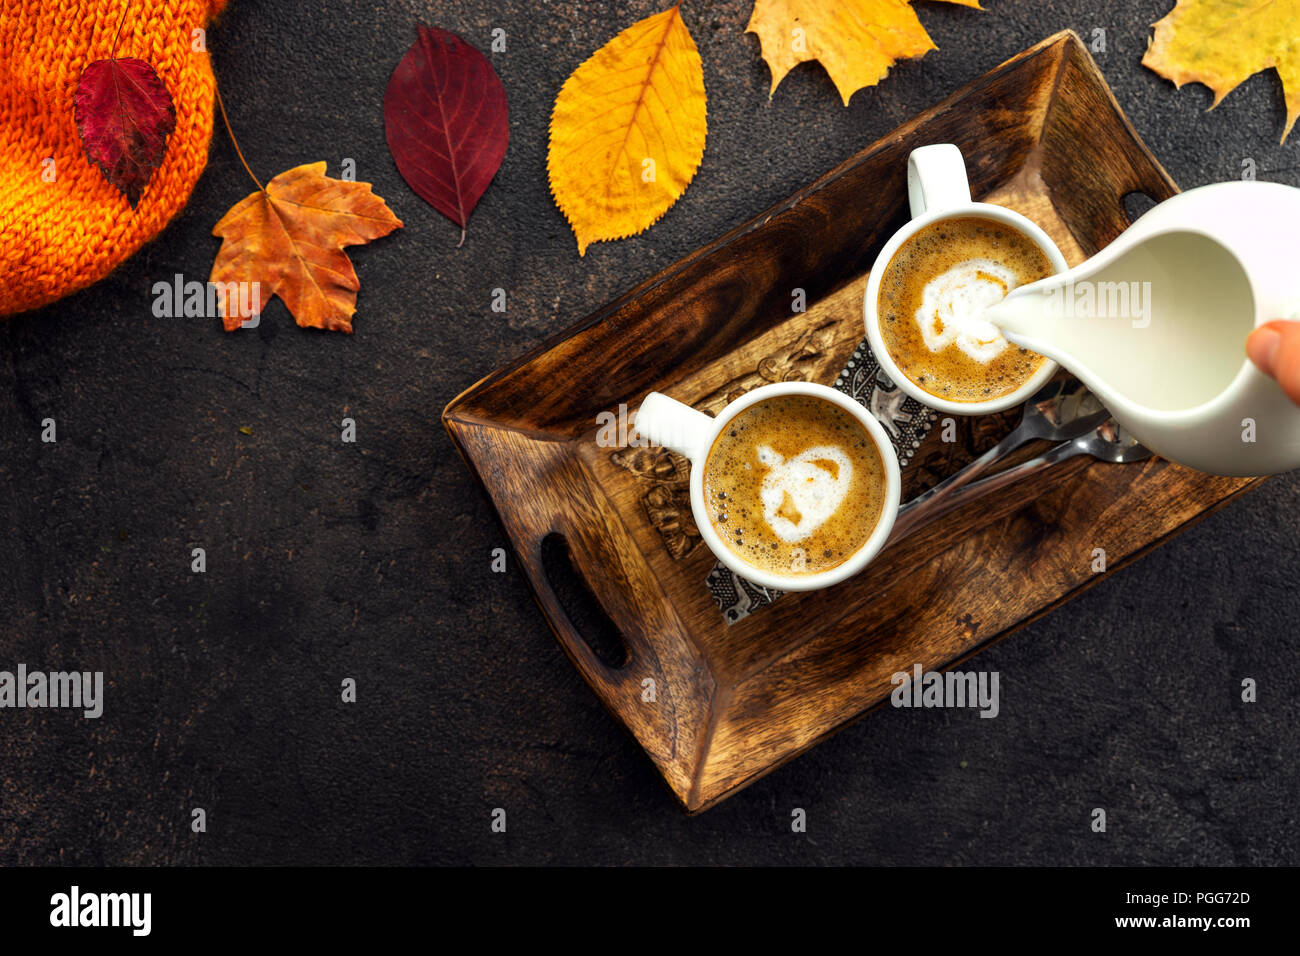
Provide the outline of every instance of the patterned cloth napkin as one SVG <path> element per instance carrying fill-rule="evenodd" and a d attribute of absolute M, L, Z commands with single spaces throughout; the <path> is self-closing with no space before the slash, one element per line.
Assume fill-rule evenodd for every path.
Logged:
<path fill-rule="evenodd" d="M 834 383 L 834 387 L 848 395 L 869 410 L 888 432 L 902 468 L 913 458 L 937 417 L 937 413 L 900 390 L 880 367 L 865 338 L 858 346 Z M 720 562 L 716 562 L 705 582 L 729 624 L 733 624 L 778 599 L 784 592 L 758 586 L 737 575 Z"/>

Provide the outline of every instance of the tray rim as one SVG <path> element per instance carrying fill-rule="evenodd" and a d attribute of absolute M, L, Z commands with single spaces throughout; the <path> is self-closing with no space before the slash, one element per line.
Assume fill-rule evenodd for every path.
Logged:
<path fill-rule="evenodd" d="M 488 428 L 550 441 L 567 442 L 569 438 L 550 431 L 537 431 L 503 424 L 498 420 L 467 413 L 474 396 L 489 391 L 494 384 L 579 334 L 604 321 L 700 259 L 717 252 L 856 168 L 884 143 L 906 137 L 922 117 L 938 114 L 994 79 L 1024 67 L 1030 60 L 1058 47 L 1060 51 L 1047 102 L 1054 101 L 1076 50 L 1080 54 L 1090 87 L 1106 98 L 1113 116 L 1150 171 L 1176 194 L 1180 189 L 1137 132 L 1077 31 L 1066 29 L 1054 33 L 963 84 L 939 102 L 915 114 L 795 192 L 644 279 L 569 326 L 549 336 L 512 361 L 506 362 L 458 393 L 442 411 L 442 423 L 462 459 L 488 498 L 500 522 L 503 513 L 468 448 L 462 442 L 457 430 Z M 883 705 L 881 700 L 834 724 L 828 725 L 812 739 L 703 800 L 699 791 L 719 720 L 719 698 L 728 692 L 715 685 L 705 704 L 707 717 L 701 731 L 698 752 L 690 770 L 688 792 L 680 793 L 660 766 L 660 774 L 673 795 L 691 815 L 710 809 Z M 1052 599 L 1036 611 L 941 665 L 947 671 L 1031 623 L 1060 608 L 1097 582 L 1094 577 Z M 1262 478 L 1244 483 L 1159 537 L 1149 540 L 1112 567 L 1122 569 L 1256 487 Z M 647 749 L 608 701 L 599 692 L 596 696 L 643 751 Z M 540 605 L 536 583 L 525 573 L 529 588 Z M 543 618 L 554 633 L 557 629 L 543 606 Z M 1035 145 L 1041 144 L 1046 126 L 1038 127 Z M 559 641 L 567 656 L 573 657 L 563 640 Z M 512 548 L 519 546 L 507 532 Z"/>

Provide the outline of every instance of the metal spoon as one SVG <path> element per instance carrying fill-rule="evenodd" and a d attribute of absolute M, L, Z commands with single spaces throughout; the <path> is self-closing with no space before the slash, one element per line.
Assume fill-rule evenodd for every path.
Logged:
<path fill-rule="evenodd" d="M 1113 419 L 1108 419 L 1091 432 L 1059 444 L 1043 455 L 976 482 L 968 483 L 939 499 L 933 500 L 929 506 L 912 513 L 912 519 L 899 535 L 897 521 L 890 539 L 892 543 L 968 503 L 1076 455 L 1086 454 L 1103 461 L 1123 464 L 1152 457 L 1153 452 L 1141 444 L 1124 428 Z"/>
<path fill-rule="evenodd" d="M 1074 439 L 1087 433 L 1105 421 L 1109 414 L 1092 393 L 1077 380 L 1068 379 L 1051 381 L 1026 402 L 1020 424 L 996 445 L 968 464 L 963 469 L 901 506 L 890 541 L 904 537 L 919 526 L 918 522 L 928 523 L 930 508 L 941 508 L 940 502 L 971 482 L 1013 451 L 1029 441 L 1042 439 L 1056 441 Z"/>

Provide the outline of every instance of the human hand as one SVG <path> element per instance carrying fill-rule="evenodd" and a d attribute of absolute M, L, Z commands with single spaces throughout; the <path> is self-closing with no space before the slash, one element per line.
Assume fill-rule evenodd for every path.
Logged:
<path fill-rule="evenodd" d="M 1253 330 L 1246 340 L 1246 352 L 1251 361 L 1264 373 L 1277 380 L 1286 395 L 1300 406 L 1300 321 L 1273 320 Z"/>

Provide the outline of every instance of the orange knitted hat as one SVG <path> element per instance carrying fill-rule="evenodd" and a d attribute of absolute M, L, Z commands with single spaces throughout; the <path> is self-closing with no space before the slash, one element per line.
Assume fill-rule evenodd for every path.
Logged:
<path fill-rule="evenodd" d="M 195 30 L 204 28 L 228 0 L 25 0 L 0 0 L 0 211 L 0 317 L 35 308 L 87 286 L 105 276 L 160 231 L 185 204 L 206 163 L 213 122 L 214 77 L 207 52 L 195 52 Z M 146 59 L 162 78 L 174 102 L 177 120 L 160 167 L 154 172 L 135 209 L 85 156 L 75 124 L 74 95 L 80 73 L 90 62 L 109 57 L 115 31 L 127 7 L 114 56 Z"/>

